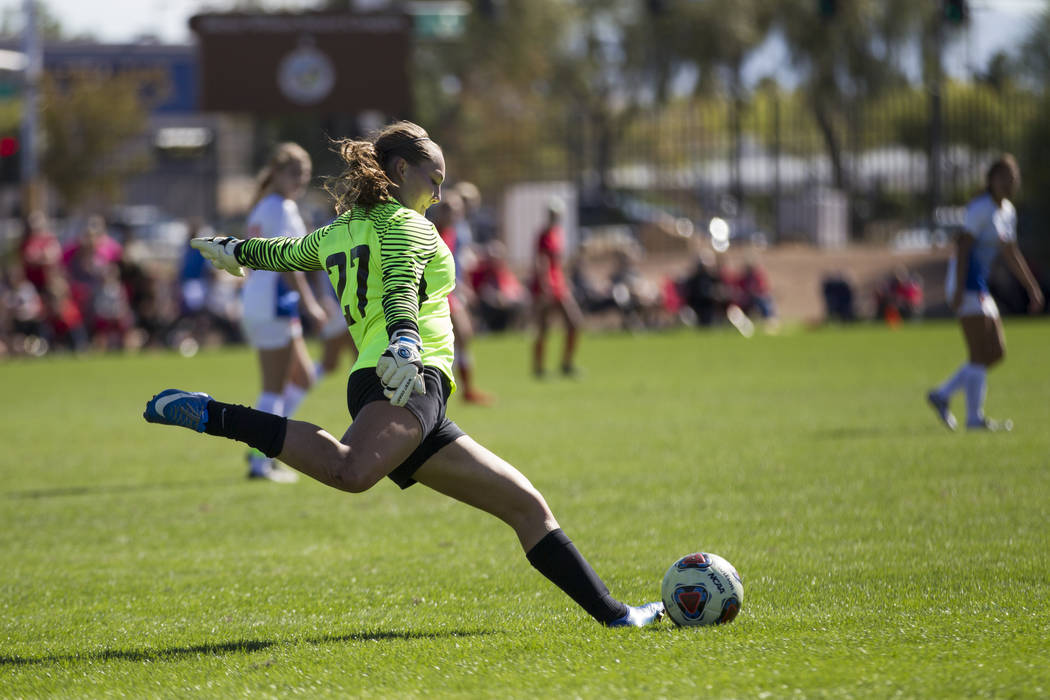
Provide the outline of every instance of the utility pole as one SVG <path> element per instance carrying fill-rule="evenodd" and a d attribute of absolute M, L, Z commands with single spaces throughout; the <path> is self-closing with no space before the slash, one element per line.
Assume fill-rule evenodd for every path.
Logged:
<path fill-rule="evenodd" d="M 22 189 L 22 209 L 24 215 L 43 206 L 43 190 L 39 176 L 39 93 L 42 70 L 42 50 L 38 28 L 36 0 L 23 0 L 24 27 L 23 32 L 23 52 L 25 56 L 25 66 L 23 76 L 23 115 L 21 124 L 20 145 Z"/>

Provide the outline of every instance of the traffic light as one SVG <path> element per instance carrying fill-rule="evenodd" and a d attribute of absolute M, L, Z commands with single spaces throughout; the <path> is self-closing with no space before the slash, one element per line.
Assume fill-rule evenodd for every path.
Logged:
<path fill-rule="evenodd" d="M 20 182 L 21 169 L 20 165 L 19 142 L 16 137 L 8 136 L 0 137 L 0 183 L 16 183 Z"/>
<path fill-rule="evenodd" d="M 965 22 L 968 18 L 969 10 L 966 0 L 944 0 L 943 7 L 943 16 L 948 22 L 958 24 Z"/>

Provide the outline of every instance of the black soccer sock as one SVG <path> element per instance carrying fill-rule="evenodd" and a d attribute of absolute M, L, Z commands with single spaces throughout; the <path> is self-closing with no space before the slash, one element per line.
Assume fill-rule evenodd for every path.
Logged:
<path fill-rule="evenodd" d="M 527 559 L 536 569 L 568 595 L 596 620 L 605 624 L 622 617 L 627 611 L 627 606 L 612 597 L 607 587 L 561 529 L 557 529 L 549 533 L 526 554 Z"/>
<path fill-rule="evenodd" d="M 207 434 L 225 437 L 243 442 L 272 458 L 280 454 L 283 448 L 287 427 L 288 419 L 283 417 L 241 405 L 228 404 L 212 400 L 207 403 L 208 420 L 205 430 Z"/>

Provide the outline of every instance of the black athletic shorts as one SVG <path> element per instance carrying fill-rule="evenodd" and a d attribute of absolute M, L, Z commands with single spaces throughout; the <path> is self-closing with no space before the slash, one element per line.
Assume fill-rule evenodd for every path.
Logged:
<path fill-rule="evenodd" d="M 438 369 L 431 367 L 424 367 L 425 394 L 413 393 L 405 406 L 420 421 L 424 438 L 418 448 L 400 465 L 388 475 L 402 490 L 417 482 L 411 477 L 427 460 L 441 449 L 465 434 L 457 425 L 445 416 L 446 403 L 451 392 L 451 385 L 447 377 Z M 376 401 L 388 401 L 383 392 L 383 386 L 373 367 L 358 369 L 349 376 L 347 388 L 347 405 L 353 419 L 366 404 Z"/>

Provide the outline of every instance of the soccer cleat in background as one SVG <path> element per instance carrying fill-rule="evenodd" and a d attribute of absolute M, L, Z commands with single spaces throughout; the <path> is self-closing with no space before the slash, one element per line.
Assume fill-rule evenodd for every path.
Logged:
<path fill-rule="evenodd" d="M 949 409 L 948 401 L 940 396 L 934 391 L 930 391 L 927 395 L 927 400 L 942 422 L 949 430 L 954 431 L 958 428 L 956 419 Z"/>
<path fill-rule="evenodd" d="M 162 424 L 180 426 L 204 433 L 208 420 L 207 403 L 213 399 L 209 395 L 199 392 L 187 392 L 175 389 L 167 389 L 154 396 L 147 404 L 143 416 L 148 422 Z"/>
<path fill-rule="evenodd" d="M 250 480 L 264 480 L 276 483 L 296 483 L 299 478 L 297 473 L 290 469 L 285 468 L 273 459 L 263 457 L 263 459 L 251 462 L 247 477 Z"/>
<path fill-rule="evenodd" d="M 1008 419 L 1001 421 L 987 418 L 983 418 L 980 422 L 972 423 L 967 423 L 966 427 L 968 431 L 1006 432 L 1013 430 L 1013 424 L 1012 420 Z"/>
<path fill-rule="evenodd" d="M 638 607 L 628 606 L 627 612 L 624 616 L 613 621 L 607 624 L 608 627 L 643 627 L 651 625 L 658 621 L 663 617 L 665 608 L 663 602 L 653 602 Z"/>

